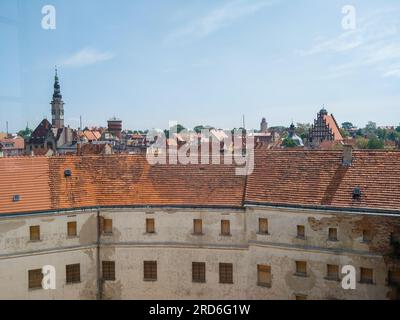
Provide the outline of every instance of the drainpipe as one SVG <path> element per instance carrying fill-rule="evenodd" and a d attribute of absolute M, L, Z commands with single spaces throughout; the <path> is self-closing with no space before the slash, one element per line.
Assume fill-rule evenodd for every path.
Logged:
<path fill-rule="evenodd" d="M 97 275 L 97 294 L 96 299 L 98 300 L 102 300 L 103 298 L 103 280 L 102 280 L 100 264 L 101 263 L 100 258 L 100 242 L 101 232 L 100 211 L 98 208 L 97 213 L 97 220 L 96 245 L 97 271 L 96 269 Z"/>

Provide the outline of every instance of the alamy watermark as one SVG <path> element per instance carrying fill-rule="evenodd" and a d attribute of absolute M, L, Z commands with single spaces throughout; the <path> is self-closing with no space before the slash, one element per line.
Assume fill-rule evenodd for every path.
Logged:
<path fill-rule="evenodd" d="M 350 5 L 344 5 L 342 9 L 342 14 L 345 16 L 342 18 L 341 25 L 344 30 L 355 30 L 357 27 L 357 20 L 356 9 L 354 6 Z"/>
<path fill-rule="evenodd" d="M 210 164 L 216 165 L 221 164 L 236 166 L 235 171 L 235 175 L 251 175 L 254 169 L 254 137 L 253 133 L 242 129 L 237 129 L 230 131 L 204 129 L 199 132 L 184 129 L 178 133 L 176 122 L 170 122 L 169 131 L 165 132 L 161 130 L 152 130 L 148 132 L 147 139 L 151 144 L 147 151 L 147 160 L 151 165 L 162 164 L 176 165 L 201 164 L 205 165 Z"/>
<path fill-rule="evenodd" d="M 41 12 L 44 16 L 42 18 L 41 25 L 44 30 L 55 30 L 56 28 L 56 8 L 52 5 L 45 5 L 44 7 L 43 5 Z"/>

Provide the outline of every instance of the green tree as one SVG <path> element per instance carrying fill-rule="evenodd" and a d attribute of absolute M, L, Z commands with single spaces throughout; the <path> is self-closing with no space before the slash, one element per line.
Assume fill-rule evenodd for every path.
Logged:
<path fill-rule="evenodd" d="M 377 138 L 373 138 L 369 139 L 367 146 L 368 149 L 384 149 L 384 142 L 381 140 Z"/>
<path fill-rule="evenodd" d="M 354 128 L 354 125 L 350 122 L 345 122 L 343 123 L 342 124 L 342 128 L 347 131 L 348 131 Z"/>
<path fill-rule="evenodd" d="M 356 144 L 355 144 L 358 149 L 367 149 L 368 147 L 368 139 L 367 139 L 363 137 L 357 137 L 356 140 Z"/>
<path fill-rule="evenodd" d="M 292 148 L 297 146 L 295 142 L 291 139 L 290 138 L 286 138 L 282 141 L 282 145 L 286 148 Z"/>

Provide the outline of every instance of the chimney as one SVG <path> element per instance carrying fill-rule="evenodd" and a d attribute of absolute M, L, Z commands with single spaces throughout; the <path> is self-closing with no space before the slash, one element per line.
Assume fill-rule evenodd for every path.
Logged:
<path fill-rule="evenodd" d="M 351 166 L 352 164 L 353 158 L 352 154 L 353 150 L 353 147 L 350 145 L 344 145 L 343 154 L 343 161 L 342 165 L 345 166 Z"/>
<path fill-rule="evenodd" d="M 77 153 L 76 151 L 77 156 L 80 156 L 81 154 L 81 145 L 79 141 L 77 144 Z"/>

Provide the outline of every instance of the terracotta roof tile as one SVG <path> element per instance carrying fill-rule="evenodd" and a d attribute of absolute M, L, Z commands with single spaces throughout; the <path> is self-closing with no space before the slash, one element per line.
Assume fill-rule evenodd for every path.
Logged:
<path fill-rule="evenodd" d="M 255 154 L 255 169 L 252 175 L 248 177 L 246 193 L 246 201 L 275 204 L 320 206 L 344 208 L 362 208 L 400 210 L 400 152 L 364 151 L 353 151 L 353 164 L 349 167 L 342 166 L 342 151 L 312 151 L 308 150 L 284 151 L 259 149 Z M 362 189 L 362 198 L 355 201 L 352 196 L 353 189 L 358 186 Z"/>
<path fill-rule="evenodd" d="M 241 207 L 244 202 L 277 205 L 295 205 L 335 207 L 339 208 L 400 210 L 400 152 L 392 151 L 353 151 L 354 159 L 352 166 L 348 167 L 342 166 L 342 151 L 290 150 L 268 150 L 264 148 L 255 148 L 255 168 L 253 174 L 247 178 L 235 175 L 235 167 L 231 165 L 149 165 L 144 155 L 75 156 L 6 158 L 0 159 L 0 214 L 102 206 L 207 206 L 230 207 Z M 361 187 L 362 195 L 361 200 L 353 200 L 352 191 L 357 186 Z M 65 169 L 71 169 L 72 177 L 64 177 Z M 20 201 L 13 202 L 13 194 L 21 197 Z"/>

